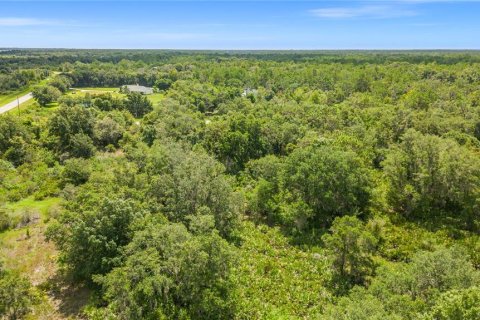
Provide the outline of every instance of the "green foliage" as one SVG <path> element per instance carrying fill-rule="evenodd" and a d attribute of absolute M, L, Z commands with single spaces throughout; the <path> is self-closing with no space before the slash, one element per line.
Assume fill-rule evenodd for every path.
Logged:
<path fill-rule="evenodd" d="M 116 268 L 104 278 L 98 278 L 105 288 L 105 297 L 119 319 L 232 319 L 231 308 L 228 302 L 229 288 L 229 274 L 232 262 L 232 248 L 220 237 L 214 232 L 200 234 L 196 235 L 191 233 L 181 224 L 171 224 L 161 225 L 151 224 L 144 230 L 136 233 L 134 239 L 125 249 L 125 262 L 122 267 Z"/>
<path fill-rule="evenodd" d="M 0 93 L 25 88 L 50 74 L 45 69 L 64 72 L 50 76 L 49 85 L 34 89 L 39 104 L 59 100 L 59 107 L 38 108 L 33 105 L 17 114 L 0 116 L 0 203 L 5 203 L 0 225 L 27 228 L 2 232 L 0 239 L 18 234 L 23 239 L 7 251 L 42 238 L 43 222 L 49 225 L 48 237 L 57 245 L 59 260 L 74 276 L 74 284 L 89 283 L 93 297 L 84 315 L 93 319 L 469 319 L 478 315 L 479 257 L 480 115 L 479 110 L 480 54 L 473 52 L 227 52 L 201 52 L 106 50 L 12 50 L 0 52 Z M 134 82 L 161 90 L 154 97 L 130 93 L 67 92 L 67 87 L 120 87 Z M 59 195 L 63 198 L 61 212 L 44 212 L 43 205 Z M 39 215 L 51 220 L 37 220 Z"/>
<path fill-rule="evenodd" d="M 359 288 L 354 288 L 351 292 L 348 297 L 341 297 L 335 306 L 328 306 L 322 318 L 322 319 L 333 320 L 378 320 L 387 319 L 398 320 L 405 319 L 398 315 L 388 311 L 381 300 Z"/>
<path fill-rule="evenodd" d="M 64 75 L 60 75 L 55 77 L 54 78 L 54 79 L 49 82 L 49 85 L 58 89 L 60 92 L 65 93 L 71 87 L 72 83 L 71 79 L 68 77 Z"/>
<path fill-rule="evenodd" d="M 16 166 L 18 166 L 30 160 L 31 154 L 30 146 L 23 138 L 19 136 L 14 136 L 10 141 L 10 147 L 6 150 L 4 154 L 4 158 L 9 161 Z"/>
<path fill-rule="evenodd" d="M 224 167 L 203 151 L 187 151 L 172 145 L 169 149 L 159 145 L 153 145 L 147 164 L 147 171 L 152 178 L 148 190 L 149 196 L 153 197 L 161 207 L 162 212 L 173 221 L 186 223 L 200 215 L 212 215 L 214 219 L 216 228 L 222 236 L 229 237 L 234 233 L 238 220 L 238 216 L 241 211 L 241 199 L 239 194 L 233 192 L 228 179 L 223 173 Z"/>
<path fill-rule="evenodd" d="M 11 218 L 8 213 L 4 205 L 0 205 L 0 232 L 2 232 L 8 229 L 11 225 Z"/>
<path fill-rule="evenodd" d="M 101 94 L 96 96 L 93 100 L 93 106 L 97 108 L 102 111 L 109 111 L 123 109 L 124 105 L 123 101 L 119 98 L 117 98 L 113 96 L 109 93 L 104 93 L 106 94 Z"/>
<path fill-rule="evenodd" d="M 480 314 L 480 289 L 477 287 L 473 287 L 468 289 L 448 291 L 440 296 L 435 305 L 425 318 L 431 320 L 476 320 Z"/>
<path fill-rule="evenodd" d="M 17 272 L 4 270 L 0 264 L 0 317 L 13 320 L 21 319 L 31 311 L 31 307 L 38 301 L 38 297 L 28 280 Z"/>
<path fill-rule="evenodd" d="M 74 156 L 87 158 L 94 154 L 94 147 L 92 138 L 94 133 L 95 119 L 94 113 L 89 109 L 77 105 L 70 107 L 64 106 L 60 107 L 50 119 L 48 124 L 49 134 L 56 138 L 57 142 L 57 148 L 59 151 L 66 152 Z"/>
<path fill-rule="evenodd" d="M 470 228 L 474 228 L 474 221 L 478 213 L 477 205 L 480 177 L 480 162 L 477 156 L 465 148 L 459 146 L 451 140 L 444 140 L 438 137 L 421 134 L 415 131 L 408 131 L 403 137 L 402 142 L 399 148 L 394 148 L 388 155 L 384 164 L 387 177 L 390 183 L 390 189 L 388 195 L 390 202 L 394 208 L 407 215 L 414 214 L 425 217 L 438 216 L 443 212 L 455 218 L 462 218 Z"/>
<path fill-rule="evenodd" d="M 36 86 L 32 92 L 34 99 L 38 102 L 40 106 L 46 106 L 51 103 L 57 101 L 57 100 L 61 95 L 62 94 L 60 90 L 56 87 L 49 85 L 45 85 L 47 86 Z"/>
<path fill-rule="evenodd" d="M 34 83 L 38 81 L 44 77 L 49 74 L 45 70 L 33 69 L 2 68 L 0 75 L 0 94 L 8 93 L 10 91 L 14 91 L 22 88 Z"/>
<path fill-rule="evenodd" d="M 127 99 L 124 103 L 126 109 L 133 115 L 137 118 L 141 117 L 146 114 L 153 110 L 152 104 L 148 99 L 147 97 L 137 92 L 129 92 L 131 93 L 127 93 Z"/>
<path fill-rule="evenodd" d="M 340 299 L 336 306 L 329 307 L 326 313 L 329 319 L 357 319 L 355 315 L 359 315 L 358 319 L 379 319 L 386 316 L 396 319 L 412 319 L 423 318 L 421 315 L 437 309 L 441 310 L 441 305 L 447 304 L 449 294 L 444 292 L 453 292 L 450 290 L 465 290 L 478 285 L 480 279 L 478 271 L 474 269 L 469 261 L 465 258 L 465 254 L 457 248 L 444 249 L 441 248 L 432 252 L 420 252 L 415 255 L 411 263 L 393 266 L 387 266 L 380 268 L 368 289 L 357 287 L 346 297 Z M 471 307 L 467 304 L 456 311 L 468 313 Z M 361 307 L 362 305 L 372 307 L 366 309 Z M 471 295 L 475 298 L 475 292 Z M 430 318 L 434 319 L 444 319 L 442 318 Z"/>
<path fill-rule="evenodd" d="M 281 214 L 286 221 L 293 221 L 300 230 L 305 221 L 317 226 L 329 224 L 335 217 L 364 211 L 368 204 L 370 196 L 369 186 L 370 182 L 369 174 L 359 158 L 352 152 L 339 150 L 334 147 L 323 146 L 297 149 L 286 160 L 281 179 L 281 186 L 287 206 Z"/>
<path fill-rule="evenodd" d="M 118 142 L 122 137 L 125 130 L 125 121 L 121 122 L 122 119 L 115 118 L 111 115 L 107 115 L 102 119 L 98 120 L 95 125 L 94 132 L 95 140 L 100 146 L 105 147 L 109 145 L 118 146 Z"/>
<path fill-rule="evenodd" d="M 70 139 L 69 151 L 73 157 L 77 157 L 88 158 L 93 156 L 95 152 L 95 147 L 92 139 L 87 135 L 83 133 L 78 133 L 73 135 Z"/>
<path fill-rule="evenodd" d="M 27 128 L 18 118 L 9 115 L 0 117 L 0 157 L 12 162 L 17 166 L 28 160 L 29 150 L 29 146 L 32 136 L 31 132 Z"/>
<path fill-rule="evenodd" d="M 75 276 L 81 279 L 91 280 L 92 275 L 105 274 L 120 263 L 122 248 L 129 243 L 133 235 L 132 224 L 135 218 L 143 216 L 141 209 L 132 201 L 115 198 L 104 198 L 95 207 L 79 212 L 67 212 L 59 217 L 59 222 L 52 224 L 48 231 L 48 238 L 54 241 L 62 251 L 61 261 L 71 268 Z"/>
<path fill-rule="evenodd" d="M 337 278 L 335 280 L 341 287 L 342 281 L 346 281 L 347 285 L 364 284 L 367 276 L 372 276 L 375 267 L 373 257 L 379 240 L 362 223 L 358 218 L 351 216 L 344 216 L 335 219 L 330 230 L 330 234 L 325 234 L 322 239 L 332 258 L 332 267 Z"/>
<path fill-rule="evenodd" d="M 284 236 L 278 228 L 271 228 L 265 225 L 256 226 L 250 222 L 242 223 L 241 244 L 239 251 L 239 259 L 233 270 L 234 294 L 234 300 L 236 307 L 236 319 L 302 319 L 317 318 L 320 313 L 332 300 L 331 294 L 326 288 L 331 277 L 331 273 L 326 255 L 321 251 L 319 252 L 304 250 L 289 243 L 289 238 Z"/>
<path fill-rule="evenodd" d="M 436 93 L 432 87 L 432 83 L 422 83 L 407 92 L 404 97 L 404 102 L 407 107 L 415 109 L 428 109 L 434 101 L 438 98 Z"/>
<path fill-rule="evenodd" d="M 235 115 L 230 115 L 227 122 L 217 122 L 207 125 L 205 132 L 204 144 L 209 151 L 216 155 L 219 160 L 224 163 L 228 170 L 235 173 L 242 169 L 247 161 L 258 158 L 266 154 L 268 148 L 265 140 L 262 136 L 261 127 L 259 120 L 252 117 L 246 117 L 240 114 Z"/>
<path fill-rule="evenodd" d="M 73 158 L 65 161 L 64 166 L 64 170 L 62 176 L 65 185 L 69 183 L 75 185 L 79 185 L 87 182 L 89 177 L 90 177 L 91 171 L 88 161 L 81 159 L 77 159 Z"/>
<path fill-rule="evenodd" d="M 169 99 L 164 99 L 159 104 L 155 111 L 145 116 L 142 123 L 142 136 L 144 141 L 151 146 L 155 139 L 172 139 L 176 141 L 188 141 L 192 143 L 198 142 L 201 134 L 207 121 L 203 119 L 201 113 L 193 111 L 184 105 L 180 105 L 177 101 Z"/>

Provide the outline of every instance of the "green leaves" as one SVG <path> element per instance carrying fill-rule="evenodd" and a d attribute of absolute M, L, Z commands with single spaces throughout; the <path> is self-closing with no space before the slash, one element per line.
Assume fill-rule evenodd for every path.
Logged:
<path fill-rule="evenodd" d="M 480 287 L 472 287 L 472 288 L 460 290 L 451 290 L 441 295 L 430 312 L 425 316 L 424 320 L 477 320 L 480 313 Z"/>
<path fill-rule="evenodd" d="M 153 110 L 152 104 L 147 97 L 137 92 L 131 92 L 127 94 L 127 98 L 124 102 L 125 107 L 131 114 L 137 118 L 142 117 L 149 112 Z"/>
<path fill-rule="evenodd" d="M 38 302 L 38 296 L 28 280 L 17 272 L 4 270 L 0 264 L 0 317 L 13 320 L 21 319 L 30 312 L 32 306 Z"/>
<path fill-rule="evenodd" d="M 302 201 L 312 211 L 312 215 L 304 217 L 314 226 L 326 225 L 339 215 L 352 214 L 365 210 L 370 198 L 369 190 L 370 180 L 368 172 L 359 159 L 353 152 L 339 150 L 334 147 L 323 146 L 298 149 L 293 152 L 286 160 L 280 184 L 284 192 L 288 192 L 286 199 L 288 203 L 294 201 Z"/>
<path fill-rule="evenodd" d="M 48 128 L 51 135 L 57 138 L 57 149 L 62 152 L 66 152 L 77 157 L 83 157 L 87 158 L 93 155 L 94 150 L 93 141 L 92 139 L 95 121 L 95 116 L 92 110 L 78 105 L 70 106 L 61 106 L 50 119 Z"/>
<path fill-rule="evenodd" d="M 388 194 L 389 200 L 393 208 L 407 215 L 412 214 L 427 218 L 445 213 L 455 218 L 461 218 L 471 230 L 474 226 L 474 217 L 478 214 L 476 200 L 479 196 L 480 168 L 480 162 L 477 156 L 464 147 L 458 146 L 455 142 L 430 135 L 423 135 L 416 131 L 410 129 L 403 137 L 403 141 L 399 148 L 392 148 L 384 163 L 384 169 L 387 179 L 390 183 L 390 189 Z"/>
<path fill-rule="evenodd" d="M 84 207 L 82 211 L 66 213 L 61 216 L 59 222 L 50 227 L 47 235 L 49 239 L 54 241 L 62 251 L 61 260 L 69 266 L 78 278 L 89 281 L 93 275 L 108 273 L 112 268 L 120 263 L 121 251 L 123 247 L 129 243 L 132 237 L 132 224 L 135 219 L 142 217 L 143 213 L 137 204 L 133 201 L 116 198 L 108 198 L 104 197 L 97 206 L 92 208 Z"/>
<path fill-rule="evenodd" d="M 47 86 L 36 86 L 32 92 L 34 99 L 38 102 L 40 106 L 46 106 L 51 103 L 56 101 L 60 97 L 62 93 L 59 89 L 55 87 L 50 85 L 45 85 Z"/>
<path fill-rule="evenodd" d="M 181 224 L 168 224 L 162 225 L 150 224 L 145 230 L 137 232 L 132 242 L 125 249 L 125 264 L 99 280 L 106 290 L 105 297 L 120 319 L 139 319 L 180 318 L 184 315 L 194 319 L 228 319 L 232 316 L 228 302 L 229 287 L 228 278 L 232 261 L 232 248 L 220 237 L 214 232 L 201 235 L 193 235 Z"/>
<path fill-rule="evenodd" d="M 358 218 L 351 216 L 343 216 L 335 219 L 330 230 L 330 234 L 325 234 L 322 238 L 326 248 L 331 255 L 332 259 L 332 267 L 336 277 L 335 281 L 341 286 L 344 281 L 347 287 L 357 284 L 364 284 L 367 276 L 372 275 L 375 268 L 373 258 L 379 239 L 376 238 L 373 233 L 368 230 Z M 338 288 L 340 292 L 345 288 Z"/>

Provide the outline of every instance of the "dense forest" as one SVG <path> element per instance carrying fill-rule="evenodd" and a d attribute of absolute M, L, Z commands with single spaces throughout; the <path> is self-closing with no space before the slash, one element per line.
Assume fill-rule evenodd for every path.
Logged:
<path fill-rule="evenodd" d="M 123 50 L 0 50 L 0 97 L 31 87 L 36 102 L 0 116 L 0 318 L 11 319 L 296 319 L 365 320 L 369 319 L 480 320 L 480 52 L 410 52 L 356 51 L 334 52 L 270 51 L 246 52 Z M 117 89 L 132 83 L 154 88 L 151 96 Z M 75 311 L 67 310 L 67 302 L 75 301 Z"/>

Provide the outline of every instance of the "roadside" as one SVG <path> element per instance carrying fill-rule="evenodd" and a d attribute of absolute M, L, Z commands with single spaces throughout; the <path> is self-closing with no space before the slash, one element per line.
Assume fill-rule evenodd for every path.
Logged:
<path fill-rule="evenodd" d="M 30 92 L 25 95 L 22 96 L 15 100 L 0 107 L 0 114 L 2 114 L 17 107 L 18 105 L 26 102 L 33 98 L 33 96 L 31 92 Z"/>
<path fill-rule="evenodd" d="M 15 92 L 5 95 L 0 95 L 0 114 L 7 112 L 15 108 L 20 104 L 20 107 L 24 103 L 32 99 L 33 97 L 31 92 L 34 86 L 35 85 L 45 85 L 52 77 L 48 77 L 40 81 L 39 83 L 29 86 L 20 91 Z M 58 72 L 54 72 L 54 74 L 58 74 Z M 16 100 L 18 96 L 18 101 Z"/>

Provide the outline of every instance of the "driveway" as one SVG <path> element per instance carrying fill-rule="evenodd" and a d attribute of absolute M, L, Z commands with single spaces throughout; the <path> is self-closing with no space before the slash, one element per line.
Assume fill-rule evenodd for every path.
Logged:
<path fill-rule="evenodd" d="M 21 104 L 33 98 L 33 96 L 31 92 L 27 94 L 18 98 L 18 102 L 15 98 L 15 100 L 0 107 L 0 114 L 2 114 L 8 111 L 17 107 L 19 102 Z"/>

